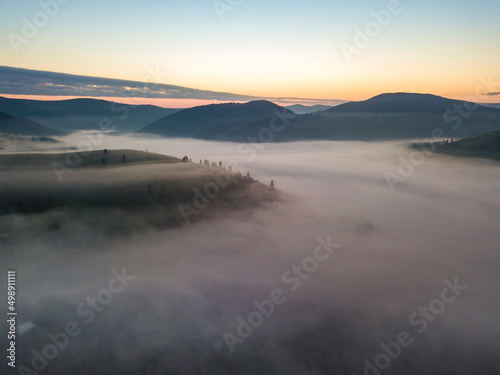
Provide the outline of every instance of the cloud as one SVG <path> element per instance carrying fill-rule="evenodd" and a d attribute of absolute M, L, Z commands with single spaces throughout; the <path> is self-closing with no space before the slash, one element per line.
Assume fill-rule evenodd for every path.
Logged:
<path fill-rule="evenodd" d="M 0 94 L 23 95 L 63 96 L 80 97 L 124 97 L 147 98 L 192 99 L 226 101 L 247 101 L 263 99 L 291 104 L 308 102 L 315 104 L 335 105 L 345 101 L 317 99 L 261 97 L 202 90 L 166 84 L 156 83 L 153 76 L 157 73 L 152 72 L 149 82 L 142 82 L 105 78 L 84 76 L 19 68 L 0 66 Z"/>
<path fill-rule="evenodd" d="M 490 92 L 482 95 L 491 96 L 495 96 L 500 95 L 500 92 Z"/>
<path fill-rule="evenodd" d="M 0 71 L 0 90 L 3 94 L 32 95 L 78 96 L 123 97 L 177 98 L 224 100 L 238 100 L 245 101 L 254 99 L 254 97 L 234 94 L 200 90 L 165 84 L 155 84 L 152 77 L 149 83 L 114 79 L 101 78 L 32 70 L 1 66 Z"/>

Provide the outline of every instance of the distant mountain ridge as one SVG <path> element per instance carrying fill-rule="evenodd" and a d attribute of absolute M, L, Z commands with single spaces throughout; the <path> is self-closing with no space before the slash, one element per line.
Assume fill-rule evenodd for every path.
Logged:
<path fill-rule="evenodd" d="M 117 131 L 132 132 L 137 130 L 148 123 L 169 114 L 175 113 L 179 109 L 170 109 L 147 105 L 128 105 L 97 99 L 85 98 L 50 101 L 19 99 L 0 97 L 0 111 L 7 112 L 15 116 L 24 117 L 51 127 L 65 131 L 88 130 L 99 129 L 99 123 L 104 118 L 110 118 L 116 126 Z"/>
<path fill-rule="evenodd" d="M 419 114 L 424 113 L 428 114 L 438 112 L 445 112 L 453 108 L 454 104 L 460 104 L 465 102 L 446 98 L 430 94 L 398 93 L 384 93 L 376 96 L 364 101 L 344 103 L 326 110 L 323 114 L 330 115 L 371 115 L 369 114 L 400 115 Z M 480 106 L 475 110 L 482 112 L 495 113 L 496 109 L 484 106 Z M 474 106 L 474 102 L 469 105 Z"/>
<path fill-rule="evenodd" d="M 50 128 L 29 119 L 21 117 L 15 117 L 8 114 L 4 112 L 0 112 L 0 133 L 14 134 L 21 135 L 39 136 L 60 135 L 64 134 L 64 132 L 59 130 Z"/>
<path fill-rule="evenodd" d="M 169 137 L 245 142 L 254 139 L 265 142 L 260 135 L 267 131 L 267 141 L 279 142 L 307 140 L 379 140 L 421 138 L 430 138 L 434 129 L 442 127 L 451 138 L 467 138 L 486 134 L 499 129 L 500 109 L 460 101 L 427 94 L 396 93 L 378 95 L 365 101 L 345 103 L 322 111 L 299 115 L 288 109 L 266 100 L 260 100 L 244 103 L 234 103 L 213 104 L 178 110 L 171 110 L 148 105 L 134 106 L 94 99 L 75 99 L 49 102 L 30 100 L 0 98 L 0 112 L 5 112 L 4 129 L 8 132 L 16 134 L 51 135 L 60 134 L 62 130 L 71 131 L 98 129 L 102 119 L 110 120 L 117 132 L 137 132 Z M 286 117 L 286 126 L 277 132 L 269 128 L 278 114 Z M 15 120 L 7 118 L 8 114 L 25 119 Z M 3 109 L 8 107 L 12 112 Z M 452 126 L 458 123 L 463 126 Z M 5 121 L 10 121 L 9 127 Z"/>
<path fill-rule="evenodd" d="M 477 136 L 497 130 L 500 117 L 500 110 L 471 103 L 464 107 L 464 102 L 428 94 L 395 93 L 397 94 L 382 94 L 362 102 L 350 102 L 322 111 L 311 114 L 297 115 L 290 111 L 271 102 L 258 101 L 241 104 L 216 104 L 187 109 L 161 119 L 143 128 L 141 132 L 155 134 L 168 137 L 182 137 L 241 142 L 247 142 L 251 139 L 255 139 L 263 129 L 268 129 L 276 110 L 289 116 L 285 129 L 274 133 L 271 140 L 278 142 L 310 140 L 380 140 L 422 138 L 430 138 L 437 127 L 448 131 L 449 135 L 458 138 Z M 458 108 L 465 112 L 467 108 L 475 109 L 464 116 L 454 113 Z M 458 120 L 465 125 L 457 128 L 451 128 Z"/>
<path fill-rule="evenodd" d="M 293 112 L 268 101 L 260 100 L 241 104 L 236 103 L 213 104 L 204 106 L 200 106 L 182 110 L 158 120 L 140 130 L 141 133 L 151 133 L 165 136 L 184 137 L 202 138 L 207 139 L 216 139 L 220 133 L 235 127 L 244 127 L 260 119 L 269 117 L 274 115 L 274 111 L 286 112 L 292 116 Z"/>

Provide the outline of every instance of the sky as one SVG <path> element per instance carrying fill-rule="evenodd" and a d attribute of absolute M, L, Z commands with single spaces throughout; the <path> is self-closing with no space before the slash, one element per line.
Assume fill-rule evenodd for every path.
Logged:
<path fill-rule="evenodd" d="M 368 0 L 349 1 L 319 0 L 298 1 L 228 0 L 139 1 L 53 0 L 27 1 L 0 0 L 0 65 L 37 70 L 144 82 L 152 70 L 157 72 L 155 83 L 256 97 L 286 97 L 328 100 L 364 100 L 384 92 L 407 92 L 430 93 L 458 99 L 471 99 L 471 95 L 481 102 L 500 102 L 500 51 L 498 44 L 500 33 L 500 2 L 494 0 L 466 1 L 392 0 L 388 1 Z M 477 95 L 477 89 L 488 76 L 491 84 Z"/>

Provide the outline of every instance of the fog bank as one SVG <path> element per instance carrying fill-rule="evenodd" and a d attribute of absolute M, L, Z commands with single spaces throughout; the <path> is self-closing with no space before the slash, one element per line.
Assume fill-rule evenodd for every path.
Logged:
<path fill-rule="evenodd" d="M 42 373 L 147 374 L 376 374 L 463 374 L 499 372 L 500 322 L 499 229 L 500 219 L 500 164 L 492 161 L 423 154 L 408 150 L 404 142 L 306 142 L 248 145 L 176 139 L 168 140 L 105 135 L 94 149 L 137 149 L 183 157 L 238 166 L 242 172 L 268 185 L 272 179 L 287 199 L 268 208 L 229 214 L 177 228 L 162 230 L 150 228 L 126 237 L 113 235 L 95 226 L 95 211 L 75 217 L 62 211 L 1 217 L 0 234 L 7 228 L 27 228 L 23 237 L 8 237 L 0 242 L 2 275 L 12 268 L 17 271 L 19 322 L 32 321 L 36 328 L 18 339 L 18 363 L 33 368 L 33 349 L 41 353 L 50 340 L 48 333 L 65 332 L 65 324 L 75 321 L 81 330 L 55 358 L 47 361 Z M 42 223 L 54 215 L 68 215 L 58 230 L 46 231 Z M 68 147 L 74 147 L 89 134 L 83 133 L 57 139 Z M 265 301 L 270 301 L 262 311 L 249 317 Z M 113 212 L 102 210 L 97 215 L 113 217 Z M 97 298 L 97 308 L 93 308 L 88 299 Z M 393 348 L 392 358 L 381 344 Z M 6 295 L 5 283 L 1 284 L 0 293 Z M 116 278 L 124 272 L 130 279 Z M 6 336 L 2 331 L 3 348 Z"/>

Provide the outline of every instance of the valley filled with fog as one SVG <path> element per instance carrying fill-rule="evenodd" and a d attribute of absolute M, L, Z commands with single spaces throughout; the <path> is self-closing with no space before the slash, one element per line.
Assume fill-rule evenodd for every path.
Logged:
<path fill-rule="evenodd" d="M 406 141 L 370 142 L 335 142 L 331 141 L 245 144 L 184 139 L 167 139 L 105 134 L 93 149 L 133 149 L 212 162 L 230 165 L 268 186 L 272 180 L 284 198 L 268 206 L 216 216 L 168 229 L 149 228 L 127 236 L 108 233 L 95 223 L 111 214 L 104 209 L 79 216 L 56 212 L 66 219 L 56 228 L 44 230 L 47 217 L 55 213 L 12 214 L 2 220 L 11 227 L 28 228 L 23 236 L 12 237 L 1 228 L 2 269 L 12 268 L 17 270 L 19 322 L 31 321 L 36 327 L 19 340 L 18 364 L 55 373 L 110 374 L 120 368 L 122 374 L 408 374 L 499 373 L 497 348 L 500 343 L 500 256 L 498 244 L 500 239 L 500 163 L 488 160 L 453 157 L 410 150 Z M 1 152 L 45 152 L 71 150 L 87 138 L 100 139 L 95 132 L 82 132 L 64 137 L 51 137 L 59 142 L 37 143 L 9 141 Z M 65 331 L 68 322 L 75 322 L 80 329 L 52 359 L 36 357 L 51 341 L 48 335 Z M 111 287 L 111 279 L 121 280 L 123 288 Z M 97 298 L 93 308 L 88 299 Z M 0 293 L 6 294 L 4 282 Z"/>

